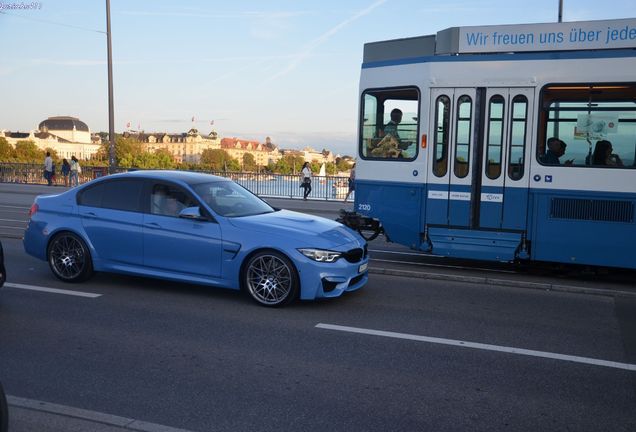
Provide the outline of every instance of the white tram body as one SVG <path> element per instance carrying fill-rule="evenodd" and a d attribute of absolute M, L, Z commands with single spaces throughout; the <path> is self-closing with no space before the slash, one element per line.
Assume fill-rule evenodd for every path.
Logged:
<path fill-rule="evenodd" d="M 355 210 L 363 216 L 380 221 L 388 240 L 442 256 L 504 261 L 520 259 L 636 268 L 636 219 L 636 19 L 505 26 L 451 28 L 430 36 L 365 44 L 360 83 L 360 105 Z M 395 110 L 402 111 L 394 139 L 385 132 Z M 564 156 L 550 149 L 561 146 L 559 140 L 567 145 Z M 546 144 L 554 136 L 556 143 Z"/>

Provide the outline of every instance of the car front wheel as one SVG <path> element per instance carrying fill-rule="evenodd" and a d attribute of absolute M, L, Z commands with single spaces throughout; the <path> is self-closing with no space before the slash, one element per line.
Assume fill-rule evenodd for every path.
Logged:
<path fill-rule="evenodd" d="M 51 242 L 48 249 L 48 261 L 51 269 L 55 276 L 66 282 L 80 282 L 89 278 L 93 273 L 91 257 L 87 247 L 82 239 L 78 236 L 69 232 L 64 232 L 55 236 Z"/>
<path fill-rule="evenodd" d="M 299 279 L 295 268 L 289 259 L 280 253 L 273 251 L 261 251 L 250 257 L 244 268 L 243 277 L 244 286 L 254 300 L 260 304 L 266 306 L 282 306 L 289 303 L 297 296 L 299 289 Z"/>

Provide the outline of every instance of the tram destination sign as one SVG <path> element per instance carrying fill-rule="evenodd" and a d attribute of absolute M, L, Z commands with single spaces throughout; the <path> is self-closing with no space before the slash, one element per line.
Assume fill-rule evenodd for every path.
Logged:
<path fill-rule="evenodd" d="M 522 52 L 537 51 L 587 50 L 608 49 L 636 48 L 636 18 L 628 19 L 556 23 L 463 27 L 448 29 L 455 34 L 450 34 L 446 31 L 438 33 L 438 37 L 451 38 L 445 44 L 450 53 Z"/>

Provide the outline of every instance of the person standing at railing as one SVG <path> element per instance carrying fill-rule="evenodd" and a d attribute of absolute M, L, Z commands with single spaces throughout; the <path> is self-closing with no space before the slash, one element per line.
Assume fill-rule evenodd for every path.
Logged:
<path fill-rule="evenodd" d="M 79 182 L 78 176 L 81 174 L 81 167 L 77 158 L 73 155 L 71 158 L 70 167 L 70 179 L 71 187 L 78 186 Z"/>
<path fill-rule="evenodd" d="M 47 181 L 47 185 L 50 186 L 52 185 L 53 177 L 53 160 L 52 160 L 50 152 L 46 151 L 46 156 L 44 162 L 44 177 Z"/>

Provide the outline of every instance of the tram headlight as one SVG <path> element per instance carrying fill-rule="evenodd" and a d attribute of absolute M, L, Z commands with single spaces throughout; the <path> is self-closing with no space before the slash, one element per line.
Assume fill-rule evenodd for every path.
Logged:
<path fill-rule="evenodd" d="M 342 256 L 341 252 L 336 252 L 327 250 L 307 248 L 297 249 L 301 253 L 305 256 L 315 261 L 329 263 L 334 262 Z"/>

